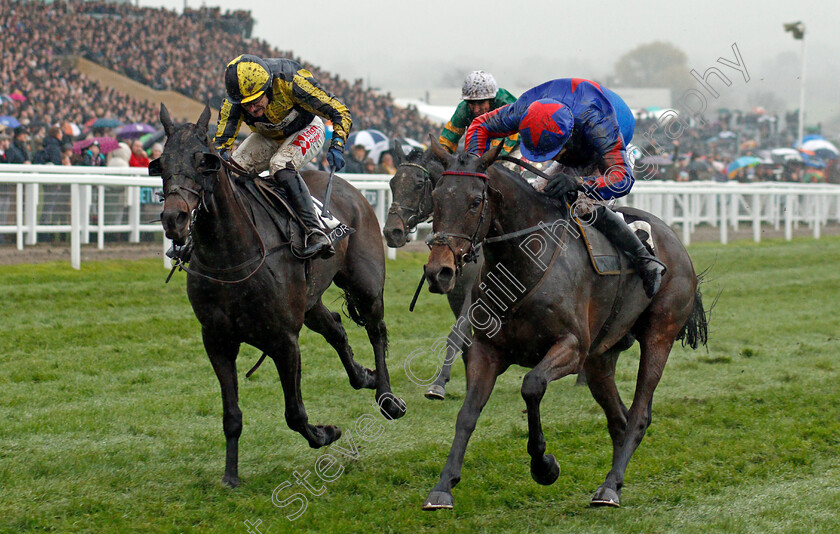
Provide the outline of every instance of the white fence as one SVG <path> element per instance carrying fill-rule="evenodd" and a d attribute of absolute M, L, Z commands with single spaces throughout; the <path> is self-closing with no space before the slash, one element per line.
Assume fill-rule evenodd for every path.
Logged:
<path fill-rule="evenodd" d="M 161 210 L 155 191 L 160 189 L 160 178 L 148 177 L 145 169 L 12 165 L 0 165 L 0 235 L 15 235 L 18 250 L 37 243 L 40 234 L 70 233 L 72 267 L 80 268 L 81 244 L 88 244 L 95 237 L 98 248 L 105 248 L 107 234 L 127 233 L 129 242 L 140 242 L 142 233 L 162 234 L 162 226 L 156 220 Z M 815 238 L 819 238 L 822 227 L 831 222 L 840 222 L 840 185 L 779 183 L 653 182 L 637 181 L 630 195 L 621 199 L 620 205 L 629 205 L 654 213 L 668 223 L 681 225 L 683 241 L 688 244 L 696 227 L 705 224 L 720 228 L 720 243 L 727 243 L 729 231 L 751 223 L 755 242 L 760 240 L 762 224 L 778 229 L 784 227 L 786 238 L 791 240 L 795 226 L 806 225 L 812 229 Z M 381 227 L 384 223 L 391 200 L 388 175 L 341 175 L 363 192 L 374 207 Z M 389 258 L 395 258 L 395 250 L 389 248 Z M 164 236 L 164 250 L 170 245 Z"/>

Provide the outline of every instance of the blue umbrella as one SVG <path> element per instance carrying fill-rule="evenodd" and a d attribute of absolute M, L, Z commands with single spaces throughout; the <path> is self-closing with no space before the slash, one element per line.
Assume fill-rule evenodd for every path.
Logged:
<path fill-rule="evenodd" d="M 761 163 L 761 161 L 759 158 L 750 156 L 745 156 L 737 159 L 730 163 L 727 167 L 727 173 L 731 179 L 740 169 L 757 165 Z"/>
<path fill-rule="evenodd" d="M 95 120 L 91 126 L 94 128 L 114 128 L 118 127 L 122 124 L 119 120 L 111 118 L 100 118 Z"/>
<path fill-rule="evenodd" d="M 9 116 L 0 116 L 0 124 L 6 127 L 12 128 L 16 128 L 20 126 L 20 122 L 16 118 Z"/>
<path fill-rule="evenodd" d="M 825 168 L 826 164 L 819 156 L 805 151 L 801 151 L 802 157 L 804 161 L 806 166 L 816 168 Z"/>
<path fill-rule="evenodd" d="M 375 129 L 370 129 L 366 130 L 351 133 L 348 138 L 346 145 L 349 147 L 360 144 L 366 147 L 369 151 L 373 149 L 376 144 L 383 142 L 388 143 L 388 137 L 380 131 Z"/>
<path fill-rule="evenodd" d="M 156 132 L 156 128 L 150 125 L 143 123 L 135 123 L 131 124 L 125 125 L 117 129 L 115 133 L 117 138 L 132 138 L 139 137 L 143 135 Z"/>

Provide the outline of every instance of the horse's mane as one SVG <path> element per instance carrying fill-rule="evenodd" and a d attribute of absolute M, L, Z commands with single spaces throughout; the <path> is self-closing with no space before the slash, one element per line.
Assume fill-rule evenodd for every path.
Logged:
<path fill-rule="evenodd" d="M 543 207 L 550 212 L 556 212 L 565 219 L 569 219 L 569 211 L 566 204 L 538 191 L 523 177 L 518 173 L 500 164 L 495 164 L 488 168 L 487 172 L 495 172 L 508 181 L 529 198 L 529 202 Z"/>

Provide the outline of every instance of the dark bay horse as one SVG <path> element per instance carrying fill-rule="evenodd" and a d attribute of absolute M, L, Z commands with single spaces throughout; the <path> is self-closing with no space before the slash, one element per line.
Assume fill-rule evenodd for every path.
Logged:
<path fill-rule="evenodd" d="M 168 138 L 162 156 L 150 165 L 150 174 L 162 174 L 165 199 L 162 223 L 167 237 L 182 245 L 191 234 L 194 248 L 187 278 L 187 294 L 202 328 L 203 343 L 221 387 L 223 407 L 223 427 L 226 440 L 226 463 L 223 483 L 238 486 L 238 442 L 242 429 L 242 415 L 239 407 L 236 359 L 242 342 L 254 346 L 268 355 L 275 363 L 283 388 L 287 426 L 303 435 L 314 449 L 336 441 L 342 433 L 336 425 L 310 425 L 301 394 L 301 360 L 298 338 L 303 324 L 322 335 L 337 351 L 353 387 L 374 389 L 382 413 L 391 420 L 405 414 L 405 404 L 392 394 L 386 362 L 387 332 L 383 318 L 384 252 L 375 213 L 358 190 L 335 176 L 331 210 L 340 220 L 357 231 L 336 244 L 336 254 L 331 259 L 302 261 L 295 257 L 266 210 L 247 189 L 234 183 L 213 147 L 207 132 L 211 109 L 207 106 L 196 124 L 174 125 L 164 105 L 159 116 Z M 322 295 L 332 282 L 344 290 L 350 316 L 366 329 L 375 354 L 375 372 L 356 363 L 339 315 L 330 311 L 322 302 Z M 324 192 L 328 179 L 328 173 L 304 171 L 303 176 L 312 191 Z"/>
<path fill-rule="evenodd" d="M 443 171 L 443 167 L 430 148 L 424 151 L 415 149 L 406 155 L 399 140 L 394 140 L 392 150 L 397 168 L 396 172 L 390 181 L 392 200 L 383 230 L 383 234 L 389 247 L 399 248 L 405 245 L 409 234 L 416 230 L 417 225 L 428 220 L 432 214 L 432 191 Z M 451 377 L 451 367 L 459 353 L 466 354 L 466 344 L 464 340 L 470 336 L 468 322 L 463 314 L 469 309 L 472 285 L 483 263 L 483 256 L 479 254 L 476 262 L 468 262 L 463 265 L 452 290 L 446 294 L 452 313 L 456 319 L 454 326 L 462 333 L 450 332 L 447 342 L 447 352 L 440 366 L 440 371 L 425 393 L 426 397 L 433 400 L 441 400 L 445 398 L 445 387 Z"/>
<path fill-rule="evenodd" d="M 521 393 L 526 404 L 529 430 L 527 450 L 531 458 L 531 475 L 539 484 L 550 485 L 559 477 L 559 464 L 553 455 L 546 455 L 546 444 L 541 425 L 540 403 L 550 382 L 585 369 L 591 394 L 604 410 L 613 447 L 612 469 L 591 500 L 593 506 L 618 506 L 626 468 L 651 421 L 652 398 L 674 341 L 682 339 L 694 348 L 706 340 L 706 318 L 692 261 L 672 230 L 661 220 L 638 210 L 621 210 L 650 222 L 657 256 L 669 266 L 660 290 L 652 299 L 646 298 L 639 276 L 628 270 L 629 260 L 621 257 L 623 274 L 601 278 L 593 269 L 580 233 L 570 223 L 567 207 L 534 190 L 526 181 L 497 167 L 489 167 L 500 150 L 488 151 L 482 158 L 465 154 L 452 156 L 433 141 L 434 152 L 448 167 L 434 190 L 434 232 L 429 260 L 425 268 L 432 292 L 448 292 L 453 286 L 457 265 L 482 241 L 486 261 L 472 294 L 473 306 L 469 313 L 474 333 L 467 357 L 467 394 L 457 418 L 455 437 L 440 479 L 424 503 L 424 509 L 453 508 L 451 489 L 459 482 L 466 446 L 498 376 L 514 363 L 532 369 L 524 378 Z M 629 411 L 619 396 L 613 375 L 618 352 L 627 348 L 628 333 L 640 342 L 641 356 L 634 398 Z"/>

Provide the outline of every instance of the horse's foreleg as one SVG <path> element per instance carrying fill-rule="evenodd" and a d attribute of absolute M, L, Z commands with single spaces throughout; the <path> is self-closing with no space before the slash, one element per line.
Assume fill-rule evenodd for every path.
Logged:
<path fill-rule="evenodd" d="M 445 465 L 440 476 L 440 480 L 431 491 L 423 505 L 424 510 L 433 510 L 443 508 L 453 508 L 451 489 L 459 482 L 467 443 L 476 425 L 477 420 L 491 393 L 497 377 L 507 366 L 496 349 L 475 341 L 470 348 L 467 364 L 467 391 L 465 399 L 457 417 L 455 437 Z"/>
<path fill-rule="evenodd" d="M 341 323 L 340 314 L 331 312 L 320 300 L 316 305 L 307 312 L 305 318 L 305 325 L 312 330 L 322 335 L 337 352 L 346 371 L 351 385 L 355 389 L 372 389 L 376 387 L 376 377 L 373 371 L 364 367 L 354 360 L 352 349 L 349 344 L 346 333 Z"/>
<path fill-rule="evenodd" d="M 441 400 L 445 398 L 445 387 L 450 379 L 451 373 L 451 368 L 456 358 L 458 353 L 462 354 L 466 370 L 466 356 L 468 352 L 468 341 L 471 337 L 469 320 L 467 314 L 471 304 L 471 295 L 468 293 L 463 301 L 460 312 L 447 339 L 447 353 L 440 373 L 434 382 L 425 393 L 426 398 L 434 400 Z"/>
<path fill-rule="evenodd" d="M 626 469 L 631 457 L 642 440 L 651 421 L 652 396 L 661 376 L 676 334 L 668 332 L 659 333 L 650 328 L 646 335 L 640 337 L 641 357 L 634 398 L 628 413 L 626 427 L 620 449 L 614 453 L 612 467 L 604 482 L 597 490 L 591 501 L 592 506 L 618 506 Z"/>
<path fill-rule="evenodd" d="M 527 408 L 529 431 L 527 451 L 531 457 L 531 473 L 534 480 L 540 484 L 547 485 L 553 484 L 559 475 L 559 466 L 554 456 L 545 454 L 546 444 L 541 424 L 540 409 L 540 404 L 546 390 L 548 383 L 575 372 L 580 366 L 583 354 L 578 337 L 571 335 L 567 335 L 550 348 L 545 357 L 524 377 L 521 392 Z"/>
<path fill-rule="evenodd" d="M 222 482 L 232 487 L 237 487 L 240 483 L 238 475 L 238 442 L 242 429 L 242 414 L 238 404 L 238 383 L 236 371 L 236 359 L 239 349 L 239 343 L 231 341 L 222 336 L 212 333 L 208 328 L 203 328 L 202 333 L 205 349 L 218 379 L 220 385 L 223 405 L 223 427 L 226 440 L 226 454 L 225 471 Z"/>
<path fill-rule="evenodd" d="M 301 372 L 300 354 L 297 334 L 289 332 L 278 337 L 276 346 L 269 354 L 271 355 L 279 374 L 283 389 L 285 402 L 285 416 L 287 424 L 291 429 L 298 432 L 306 438 L 311 448 L 318 448 L 328 445 L 341 437 L 341 430 L 335 425 L 312 425 L 308 423 L 308 417 L 302 400 L 300 384 Z"/>

